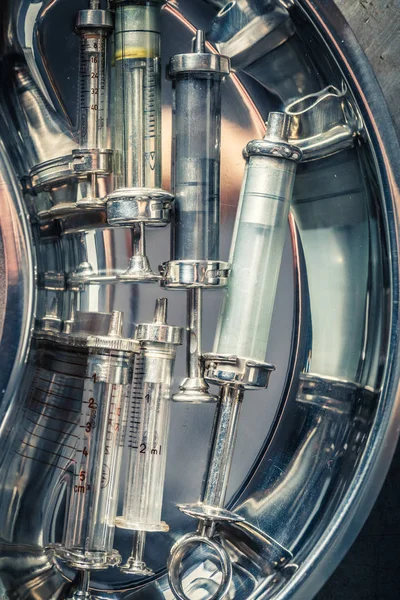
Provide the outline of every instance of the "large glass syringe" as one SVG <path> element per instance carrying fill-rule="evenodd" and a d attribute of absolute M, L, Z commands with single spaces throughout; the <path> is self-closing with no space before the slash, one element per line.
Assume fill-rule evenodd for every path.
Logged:
<path fill-rule="evenodd" d="M 90 336 L 86 342 L 89 352 L 82 402 L 81 418 L 77 430 L 76 462 L 69 503 L 67 511 L 63 542 L 54 548 L 55 555 L 75 568 L 84 571 L 104 569 L 119 563 L 121 559 L 119 553 L 113 549 L 113 544 L 118 495 L 119 473 L 122 450 L 121 437 L 126 420 L 126 410 L 130 394 L 133 358 L 138 346 L 134 340 L 121 337 L 122 325 L 122 313 L 115 311 L 112 315 L 108 336 Z M 85 576 L 84 585 L 89 586 L 89 577 Z"/>
<path fill-rule="evenodd" d="M 140 575 L 149 575 L 153 572 L 147 567 L 144 561 L 145 532 L 168 531 L 168 525 L 161 520 L 162 503 L 166 465 L 168 435 L 170 418 L 171 386 L 177 345 L 182 344 L 182 328 L 166 325 L 167 299 L 157 299 L 154 322 L 136 325 L 135 339 L 140 345 L 140 352 L 136 360 L 133 379 L 132 392 L 128 420 L 128 433 L 126 443 L 128 454 L 128 466 L 125 481 L 125 492 L 122 515 L 116 519 L 117 526 L 134 531 L 133 550 L 126 564 L 120 569 L 125 572 Z"/>
<path fill-rule="evenodd" d="M 288 143 L 290 117 L 282 113 L 270 113 L 265 138 L 250 142 L 244 152 L 247 163 L 237 214 L 231 250 L 231 272 L 215 340 L 214 353 L 204 355 L 207 380 L 222 387 L 212 437 L 209 462 L 200 503 L 179 506 L 181 511 L 197 519 L 199 524 L 197 533 L 186 536 L 177 542 L 171 551 L 169 572 L 171 588 L 179 600 L 187 600 L 181 581 L 181 562 L 187 551 L 197 544 L 206 544 L 213 548 L 220 560 L 222 575 L 219 591 L 212 598 L 224 598 L 230 589 L 231 567 L 229 557 L 224 549 L 212 539 L 216 533 L 218 522 L 229 522 L 241 520 L 240 516 L 224 508 L 229 476 L 235 444 L 241 405 L 245 391 L 267 386 L 273 366 L 264 362 L 270 330 L 272 314 L 287 228 L 288 214 L 292 195 L 297 163 L 301 158 L 301 150 Z"/>
<path fill-rule="evenodd" d="M 187 350 L 188 376 L 181 384 L 179 393 L 174 396 L 175 400 L 187 402 L 206 402 L 214 399 L 208 392 L 208 386 L 204 380 L 201 353 L 202 288 L 216 288 L 226 285 L 229 269 L 227 263 L 219 261 L 220 181 L 221 101 L 221 82 L 230 71 L 229 59 L 224 56 L 206 52 L 203 32 L 199 30 L 194 41 L 193 52 L 172 57 L 169 67 L 169 74 L 173 82 L 174 147 L 173 168 L 175 203 L 175 221 L 172 233 L 172 261 L 163 265 L 163 285 L 167 288 L 188 290 L 188 331 Z"/>
<path fill-rule="evenodd" d="M 116 190 L 108 197 L 107 210 L 107 219 L 110 224 L 126 226 L 132 225 L 136 227 L 135 243 L 129 269 L 120 277 L 122 281 L 156 281 L 160 276 L 152 272 L 145 248 L 145 224 L 156 226 L 166 225 L 170 219 L 171 194 L 161 189 L 161 108 L 160 17 L 163 0 L 115 0 L 115 63 L 114 134 L 116 158 Z"/>
<path fill-rule="evenodd" d="M 79 11 L 76 26 L 81 39 L 80 46 L 79 89 L 78 108 L 79 148 L 73 151 L 73 168 L 82 185 L 86 184 L 87 188 L 77 202 L 77 208 L 95 208 L 104 206 L 105 198 L 100 189 L 98 179 L 112 175 L 112 151 L 107 149 L 108 99 L 107 40 L 113 28 L 112 11 L 100 9 L 100 0 L 90 0 L 90 9 Z"/>

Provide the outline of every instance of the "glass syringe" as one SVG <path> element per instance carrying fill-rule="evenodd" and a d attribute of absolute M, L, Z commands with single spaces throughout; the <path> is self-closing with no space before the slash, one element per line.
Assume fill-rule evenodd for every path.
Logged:
<path fill-rule="evenodd" d="M 152 272 L 145 248 L 145 224 L 156 226 L 166 225 L 170 219 L 171 194 L 161 189 L 161 106 L 160 19 L 163 0 L 114 0 L 115 12 L 115 95 L 114 134 L 116 158 L 116 190 L 108 196 L 107 209 L 107 220 L 111 225 L 135 226 L 136 232 L 132 258 L 127 272 L 120 276 L 121 281 L 136 281 L 151 282 L 159 279 L 159 275 Z"/>
<path fill-rule="evenodd" d="M 168 531 L 168 525 L 161 520 L 162 504 L 166 465 L 168 435 L 169 427 L 172 378 L 177 346 L 182 343 L 182 328 L 166 325 L 167 311 L 167 299 L 157 299 L 154 321 L 137 325 L 135 332 L 135 339 L 140 345 L 140 352 L 136 360 L 133 379 L 131 400 L 129 409 L 127 442 L 128 458 L 125 493 L 122 514 L 116 521 L 117 526 L 134 531 L 133 547 L 131 556 L 121 570 L 127 573 L 139 575 L 149 575 L 153 573 L 144 563 L 144 551 L 146 532 Z"/>
<path fill-rule="evenodd" d="M 196 33 L 192 52 L 172 56 L 169 67 L 169 75 L 173 82 L 173 104 L 174 164 L 173 171 L 175 202 L 175 222 L 172 231 L 172 260 L 162 266 L 163 279 L 161 284 L 172 289 L 187 289 L 188 300 L 187 378 L 181 383 L 179 393 L 174 396 L 174 400 L 188 402 L 206 402 L 215 399 L 208 393 L 208 386 L 204 379 L 201 351 L 202 288 L 214 289 L 226 285 L 229 265 L 219 260 L 220 181 L 221 101 L 221 82 L 230 71 L 230 63 L 227 57 L 206 52 L 203 30 Z"/>
<path fill-rule="evenodd" d="M 235 444 L 241 405 L 245 391 L 267 387 L 273 366 L 264 362 L 270 330 L 272 314 L 287 228 L 288 216 L 297 164 L 302 155 L 298 148 L 288 143 L 290 117 L 282 113 L 270 113 L 265 138 L 249 142 L 244 152 L 247 163 L 237 214 L 231 249 L 231 271 L 222 312 L 218 325 L 213 353 L 204 355 L 206 380 L 222 387 L 212 436 L 210 457 L 200 503 L 179 506 L 180 510 L 198 520 L 198 531 L 179 540 L 171 550 L 169 575 L 171 587 L 176 597 L 182 600 L 186 599 L 181 580 L 181 562 L 187 551 L 195 545 L 204 543 L 212 547 L 220 558 L 222 577 L 218 592 L 213 598 L 224 598 L 229 591 L 231 570 L 229 557 L 224 549 L 211 538 L 215 537 L 218 522 L 229 522 L 241 520 L 240 516 L 224 508 L 229 476 Z"/>
<path fill-rule="evenodd" d="M 122 325 L 122 313 L 115 311 L 112 315 L 108 336 L 89 336 L 86 343 L 89 350 L 87 369 L 83 393 L 81 417 L 77 432 L 76 467 L 67 511 L 63 543 L 54 547 L 55 555 L 75 568 L 84 571 L 104 569 L 119 563 L 121 559 L 119 553 L 113 549 L 113 543 L 117 506 L 120 462 L 121 458 L 121 438 L 130 392 L 133 358 L 139 346 L 134 340 L 121 337 Z M 88 585 L 88 577 L 84 577 L 85 585 Z"/>
<path fill-rule="evenodd" d="M 105 198 L 100 189 L 98 179 L 112 175 L 112 150 L 107 149 L 108 99 L 107 46 L 107 40 L 113 28 L 112 11 L 100 9 L 100 0 L 90 0 L 90 9 L 79 11 L 76 26 L 81 39 L 80 48 L 78 115 L 79 139 L 79 148 L 73 151 L 73 167 L 82 184 L 86 182 L 87 188 L 81 198 L 77 200 L 77 207 L 82 209 L 86 208 L 90 209 L 104 206 Z"/>

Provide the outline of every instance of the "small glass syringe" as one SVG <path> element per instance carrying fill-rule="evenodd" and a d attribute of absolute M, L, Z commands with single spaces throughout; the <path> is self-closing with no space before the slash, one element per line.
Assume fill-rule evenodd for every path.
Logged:
<path fill-rule="evenodd" d="M 104 569 L 120 563 L 121 557 L 113 547 L 118 495 L 119 474 L 122 451 L 121 439 L 130 393 L 134 353 L 139 349 L 136 340 L 121 338 L 122 326 L 122 313 L 113 311 L 108 336 L 89 336 L 85 345 L 89 348 L 87 370 L 83 392 L 81 418 L 77 431 L 76 466 L 66 518 L 63 543 L 54 547 L 54 555 L 74 568 L 85 571 Z M 83 577 L 82 586 L 89 587 L 89 573 Z M 87 593 L 88 589 L 81 589 L 74 598 L 86 597 L 82 593 Z"/>
<path fill-rule="evenodd" d="M 211 598 L 222 599 L 228 594 L 232 571 L 229 556 L 221 545 L 214 541 L 218 523 L 240 521 L 242 517 L 224 508 L 229 476 L 235 444 L 241 405 L 245 391 L 267 387 L 273 366 L 264 362 L 270 330 L 272 314 L 287 228 L 288 214 L 291 201 L 297 163 L 302 157 L 301 150 L 288 143 L 290 117 L 282 113 L 270 113 L 265 138 L 250 142 L 244 152 L 247 163 L 237 214 L 231 249 L 231 271 L 225 298 L 225 302 L 218 326 L 213 353 L 204 355 L 206 380 L 221 387 L 219 402 L 212 436 L 210 458 L 200 503 L 179 506 L 180 510 L 198 520 L 198 533 L 186 535 L 175 544 L 171 551 L 169 566 L 170 585 L 177 599 L 187 600 L 181 582 L 181 562 L 186 553 L 196 544 L 206 544 L 214 550 L 220 560 L 222 576 L 218 591 Z"/>
<path fill-rule="evenodd" d="M 134 531 L 133 547 L 131 555 L 125 565 L 120 568 L 123 572 L 138 575 L 151 576 L 152 572 L 144 563 L 144 551 L 146 532 L 168 531 L 168 525 L 161 520 L 161 516 L 166 464 L 168 435 L 170 418 L 171 388 L 177 346 L 182 343 L 182 328 L 166 325 L 167 311 L 167 299 L 157 299 L 154 322 L 136 325 L 135 341 L 140 344 L 140 351 L 135 364 L 128 420 L 127 448 L 129 453 L 125 492 L 122 514 L 116 521 L 117 526 Z"/>
<path fill-rule="evenodd" d="M 214 289 L 226 285 L 229 268 L 228 264 L 219 260 L 220 181 L 221 101 L 221 81 L 230 73 L 230 63 L 227 57 L 206 52 L 203 31 L 199 30 L 196 35 L 191 53 L 172 56 L 169 67 L 169 75 L 173 82 L 174 147 L 173 168 L 175 203 L 175 221 L 172 233 L 172 260 L 161 267 L 163 276 L 162 285 L 172 289 L 186 289 L 188 297 L 187 356 L 188 377 L 181 383 L 179 392 L 173 400 L 198 403 L 216 400 L 209 393 L 207 384 L 204 379 L 201 351 L 202 307 L 202 288 Z"/>
<path fill-rule="evenodd" d="M 87 188 L 77 202 L 77 207 L 81 209 L 91 209 L 105 206 L 105 198 L 100 189 L 98 179 L 112 175 L 112 150 L 107 149 L 108 78 L 107 67 L 107 40 L 113 27 L 112 11 L 100 9 L 100 0 L 90 0 L 90 9 L 79 11 L 76 26 L 81 39 L 80 46 L 79 91 L 78 106 L 79 148 L 73 151 L 73 168 L 81 183 L 87 182 Z"/>
<path fill-rule="evenodd" d="M 145 248 L 145 225 L 164 226 L 169 222 L 172 195 L 161 188 L 161 106 L 160 17 L 163 0 L 114 0 L 115 11 L 115 95 L 114 134 L 116 158 L 116 190 L 108 196 L 107 209 L 107 220 L 111 225 L 135 226 L 136 230 L 133 253 L 128 270 L 120 277 L 120 281 L 157 281 L 161 276 L 152 272 Z"/>

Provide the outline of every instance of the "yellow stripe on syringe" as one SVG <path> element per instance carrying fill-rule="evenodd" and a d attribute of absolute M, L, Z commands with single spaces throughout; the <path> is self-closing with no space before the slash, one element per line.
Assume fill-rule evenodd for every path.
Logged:
<path fill-rule="evenodd" d="M 120 60 L 129 59 L 144 59 L 155 58 L 156 55 L 147 48 L 143 47 L 128 47 L 116 51 L 115 56 L 116 61 Z"/>

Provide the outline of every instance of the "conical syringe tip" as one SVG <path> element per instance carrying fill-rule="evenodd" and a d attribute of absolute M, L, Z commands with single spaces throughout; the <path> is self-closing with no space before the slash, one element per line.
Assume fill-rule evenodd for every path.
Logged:
<path fill-rule="evenodd" d="M 206 49 L 205 48 L 205 35 L 203 30 L 197 30 L 196 35 L 193 41 L 193 52 L 198 53 L 205 53 Z"/>
<path fill-rule="evenodd" d="M 122 334 L 123 317 L 123 313 L 120 311 L 113 311 L 111 315 L 110 325 L 109 326 L 108 335 L 112 337 L 120 337 Z"/>
<path fill-rule="evenodd" d="M 154 317 L 154 321 L 155 323 L 166 324 L 167 320 L 167 311 L 168 303 L 167 298 L 160 298 L 156 300 L 156 303 Z"/>
<path fill-rule="evenodd" d="M 96 10 L 100 8 L 100 0 L 90 0 L 90 9 L 92 10 Z"/>
<path fill-rule="evenodd" d="M 282 112 L 271 112 L 269 115 L 268 120 L 266 124 L 266 132 L 265 139 L 276 141 L 287 141 L 288 139 L 290 125 L 291 119 L 290 115 Z"/>

